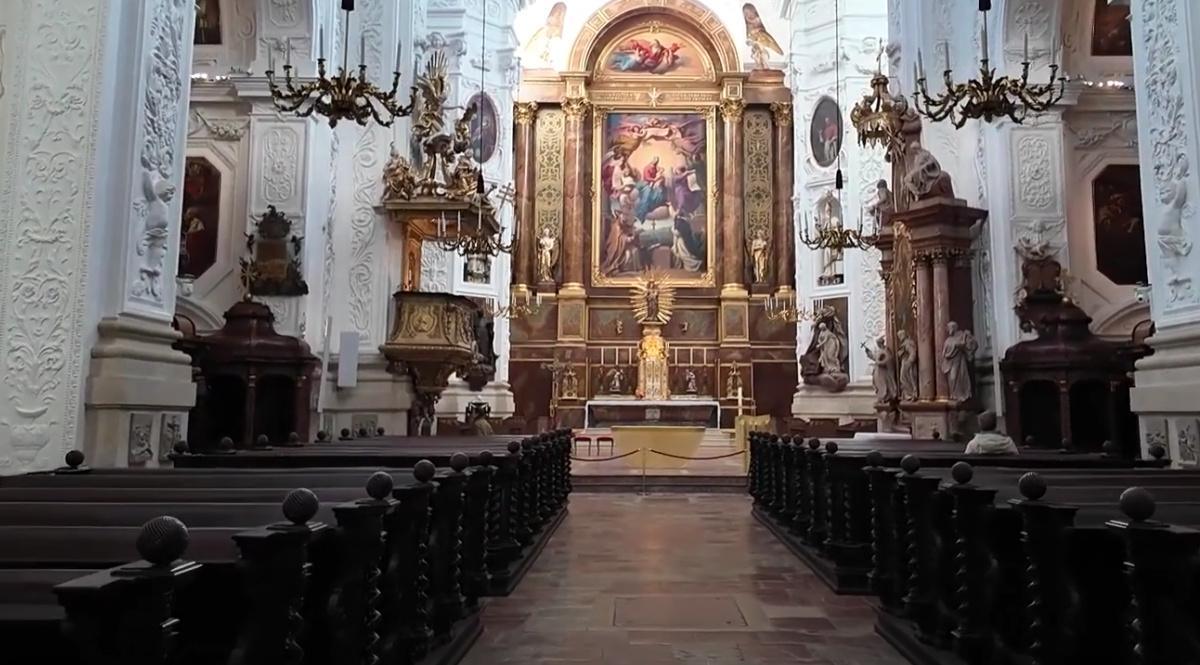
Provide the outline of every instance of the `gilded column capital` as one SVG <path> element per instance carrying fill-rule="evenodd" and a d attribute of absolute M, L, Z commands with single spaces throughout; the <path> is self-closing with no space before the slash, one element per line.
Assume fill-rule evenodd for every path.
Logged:
<path fill-rule="evenodd" d="M 564 112 L 568 118 L 579 119 L 586 115 L 591 106 L 590 101 L 585 97 L 564 97 L 561 104 Z"/>
<path fill-rule="evenodd" d="M 737 123 L 741 121 L 745 108 L 744 100 L 738 98 L 722 97 L 718 106 L 725 121 L 728 122 Z"/>
<path fill-rule="evenodd" d="M 518 102 L 514 103 L 514 115 L 516 123 L 520 125 L 529 125 L 533 123 L 536 117 L 538 106 L 537 102 L 533 101 L 527 102 Z"/>
<path fill-rule="evenodd" d="M 792 125 L 793 117 L 793 104 L 790 102 L 771 102 L 770 109 L 777 125 L 783 127 L 788 127 Z"/>

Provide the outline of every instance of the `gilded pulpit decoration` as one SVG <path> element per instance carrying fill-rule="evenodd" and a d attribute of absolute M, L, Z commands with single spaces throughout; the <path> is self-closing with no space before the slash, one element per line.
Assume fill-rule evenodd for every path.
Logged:
<path fill-rule="evenodd" d="M 559 109 L 547 109 L 537 113 L 536 152 L 536 191 L 534 205 L 534 226 L 537 238 L 551 237 L 559 246 L 564 213 L 564 155 L 565 113 Z M 540 281 L 554 282 L 554 266 L 551 262 L 548 273 L 543 270 L 543 265 L 538 266 Z"/>
<path fill-rule="evenodd" d="M 247 294 L 262 296 L 296 296 L 308 294 L 308 287 L 300 270 L 300 259 L 302 247 L 302 238 L 291 233 L 292 222 L 273 206 L 268 206 L 267 211 L 258 222 L 255 234 L 246 234 L 246 247 L 252 256 L 241 259 L 242 270 L 247 286 Z"/>
<path fill-rule="evenodd" d="M 767 258 L 770 249 L 773 208 L 773 164 L 771 114 L 768 110 L 751 110 L 745 116 L 744 171 L 744 195 L 745 245 L 749 250 L 753 272 L 753 283 L 770 283 Z"/>

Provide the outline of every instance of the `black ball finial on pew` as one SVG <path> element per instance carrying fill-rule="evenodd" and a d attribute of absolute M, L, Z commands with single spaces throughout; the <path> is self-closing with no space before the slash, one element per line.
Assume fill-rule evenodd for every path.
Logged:
<path fill-rule="evenodd" d="M 436 466 L 430 460 L 422 459 L 415 464 L 413 468 L 413 475 L 416 480 L 421 483 L 428 483 L 436 474 Z"/>
<path fill-rule="evenodd" d="M 84 465 L 86 457 L 82 451 L 73 449 L 67 452 L 64 457 L 64 461 L 66 465 L 55 470 L 56 474 L 66 474 L 83 473 L 89 471 L 88 467 Z"/>
<path fill-rule="evenodd" d="M 365 427 L 360 427 L 358 430 L 358 437 L 364 439 L 369 437 L 369 430 Z"/>
<path fill-rule="evenodd" d="M 507 449 L 510 454 L 515 454 L 521 451 L 521 443 L 516 440 L 511 440 L 507 445 Z"/>
<path fill-rule="evenodd" d="M 916 455 L 908 454 L 901 459 L 900 465 L 902 470 L 906 473 L 910 475 L 916 474 L 920 470 L 921 466 L 920 460 Z"/>
<path fill-rule="evenodd" d="M 367 493 L 369 497 L 377 501 L 384 500 L 391 496 L 394 486 L 394 480 L 391 475 L 384 471 L 377 471 L 370 476 L 365 487 Z"/>
<path fill-rule="evenodd" d="M 884 460 L 883 454 L 877 450 L 872 450 L 867 454 L 866 459 L 867 464 L 869 467 L 878 468 L 883 466 Z"/>
<path fill-rule="evenodd" d="M 1122 492 L 1119 501 L 1121 511 L 1133 522 L 1145 522 L 1153 516 L 1156 509 L 1155 501 L 1149 491 L 1142 487 L 1131 487 Z"/>
<path fill-rule="evenodd" d="M 933 430 L 931 434 L 931 438 L 935 441 L 940 441 L 942 437 L 941 433 L 937 430 Z"/>
<path fill-rule="evenodd" d="M 320 505 L 316 494 L 305 488 L 298 488 L 289 492 L 283 501 L 282 510 L 286 519 L 296 525 L 303 525 L 316 515 Z"/>
<path fill-rule="evenodd" d="M 1157 461 L 1162 461 L 1167 452 L 1165 447 L 1156 443 L 1148 447 L 1148 452 L 1153 459 Z"/>
<path fill-rule="evenodd" d="M 451 455 L 449 462 L 451 469 L 456 472 L 460 473 L 466 469 L 470 464 L 469 456 L 462 452 L 458 452 Z"/>
<path fill-rule="evenodd" d="M 352 431 L 348 428 L 342 428 L 340 431 L 340 440 L 352 440 Z"/>
<path fill-rule="evenodd" d="M 172 447 L 173 454 L 181 456 L 189 454 L 190 450 L 187 441 L 180 439 L 175 442 Z"/>
<path fill-rule="evenodd" d="M 1120 447 L 1113 440 L 1105 440 L 1101 446 L 1102 453 L 1106 456 L 1111 457 L 1117 457 L 1120 453 Z"/>
<path fill-rule="evenodd" d="M 816 450 L 820 448 L 821 444 L 820 440 L 814 437 L 808 441 L 808 448 L 811 450 Z"/>
<path fill-rule="evenodd" d="M 322 442 L 328 441 L 329 437 L 329 433 L 324 430 L 319 430 L 317 434 L 317 441 Z"/>
<path fill-rule="evenodd" d="M 219 441 L 217 447 L 219 452 L 227 453 L 234 451 L 234 443 L 232 438 L 228 436 L 224 436 Z"/>
<path fill-rule="evenodd" d="M 1027 435 L 1024 439 L 1024 447 L 1034 447 L 1036 441 L 1035 437 L 1031 435 Z"/>
<path fill-rule="evenodd" d="M 291 432 L 288 436 L 288 445 L 293 446 L 301 446 L 302 444 L 300 435 L 296 432 Z"/>
<path fill-rule="evenodd" d="M 255 442 L 255 447 L 261 449 L 270 449 L 270 441 L 268 436 L 264 434 L 261 434 L 256 437 Z"/>
<path fill-rule="evenodd" d="M 488 467 L 492 466 L 494 459 L 493 453 L 489 450 L 484 450 L 478 455 L 479 465 L 482 466 Z"/>
<path fill-rule="evenodd" d="M 1038 473 L 1030 471 L 1022 475 L 1018 481 L 1018 488 L 1023 497 L 1028 500 L 1033 501 L 1039 501 L 1046 493 L 1047 489 L 1047 485 L 1044 479 Z"/>
<path fill-rule="evenodd" d="M 959 485 L 966 485 L 970 483 L 973 477 L 974 472 L 971 465 L 963 461 L 959 461 L 954 464 L 951 469 L 951 476 Z"/>
<path fill-rule="evenodd" d="M 377 427 L 375 433 L 377 437 L 382 437 L 385 435 L 386 431 L 384 427 Z"/>
<path fill-rule="evenodd" d="M 839 448 L 838 444 L 834 441 L 830 441 L 825 444 L 825 449 L 828 454 L 835 454 L 838 452 Z"/>
<path fill-rule="evenodd" d="M 189 535 L 186 526 L 178 519 L 168 516 L 162 516 L 151 519 L 142 526 L 135 545 L 140 557 L 155 566 L 162 567 L 167 566 L 180 558 L 186 550 L 189 542 Z"/>

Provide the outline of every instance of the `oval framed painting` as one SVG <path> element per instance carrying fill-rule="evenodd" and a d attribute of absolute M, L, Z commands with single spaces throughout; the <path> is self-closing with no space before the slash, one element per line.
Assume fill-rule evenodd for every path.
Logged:
<path fill-rule="evenodd" d="M 472 96 L 468 102 L 468 108 L 472 105 L 477 105 L 478 111 L 472 119 L 470 127 L 471 133 L 471 142 L 474 158 L 480 164 L 487 163 L 495 154 L 498 141 L 498 115 L 496 107 L 492 99 L 486 93 L 480 92 Z"/>
<path fill-rule="evenodd" d="M 810 127 L 810 141 L 812 157 L 818 166 L 823 168 L 831 166 L 836 162 L 842 146 L 843 136 L 843 128 L 841 112 L 835 100 L 827 96 L 823 96 L 818 101 L 815 107 Z"/>

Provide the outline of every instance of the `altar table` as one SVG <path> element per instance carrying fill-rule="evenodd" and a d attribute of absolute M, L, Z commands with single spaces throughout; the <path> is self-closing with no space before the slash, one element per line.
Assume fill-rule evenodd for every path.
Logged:
<path fill-rule="evenodd" d="M 716 400 L 685 398 L 681 397 L 665 400 L 641 400 L 634 398 L 591 399 L 585 405 L 584 428 L 642 424 L 699 426 L 717 428 L 720 404 Z"/>
<path fill-rule="evenodd" d="M 651 469 L 681 469 L 688 465 L 688 458 L 697 456 L 707 428 L 697 426 L 673 425 L 634 425 L 622 426 L 612 426 L 616 454 L 621 455 L 636 451 L 639 453 L 625 458 L 628 465 L 636 468 Z M 675 457 L 650 452 L 651 448 L 659 453 L 679 456 Z"/>

